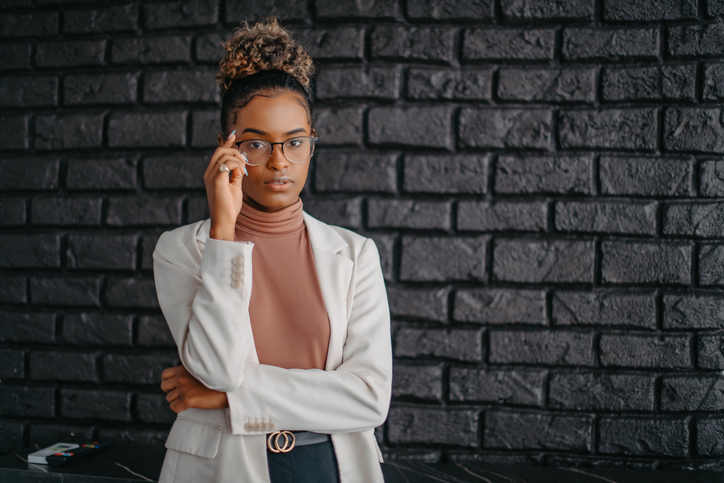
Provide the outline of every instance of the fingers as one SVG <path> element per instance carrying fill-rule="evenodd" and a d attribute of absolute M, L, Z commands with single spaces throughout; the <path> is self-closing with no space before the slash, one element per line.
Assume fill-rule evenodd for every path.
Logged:
<path fill-rule="evenodd" d="M 176 383 L 174 379 L 165 379 L 161 384 L 160 386 L 163 391 L 167 393 L 172 390 L 176 388 Z"/>
<path fill-rule="evenodd" d="M 168 379 L 172 377 L 176 374 L 178 368 L 183 366 L 175 366 L 165 369 L 162 373 L 162 380 L 164 380 Z"/>
<path fill-rule="evenodd" d="M 175 389 L 171 391 L 166 395 L 166 401 L 170 403 L 180 398 L 181 396 L 181 392 L 179 389 Z"/>

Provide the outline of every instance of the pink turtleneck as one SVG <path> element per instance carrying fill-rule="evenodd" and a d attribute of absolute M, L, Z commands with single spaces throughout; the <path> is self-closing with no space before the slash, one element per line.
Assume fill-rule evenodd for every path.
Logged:
<path fill-rule="evenodd" d="M 328 317 L 317 275 L 311 246 L 303 217 L 302 202 L 299 198 L 296 203 L 272 213 L 262 212 L 244 203 L 237 218 L 235 237 L 236 241 L 250 241 L 255 244 L 252 254 L 252 286 L 249 313 L 259 363 L 286 368 L 324 369 L 329 341 L 330 329 Z"/>

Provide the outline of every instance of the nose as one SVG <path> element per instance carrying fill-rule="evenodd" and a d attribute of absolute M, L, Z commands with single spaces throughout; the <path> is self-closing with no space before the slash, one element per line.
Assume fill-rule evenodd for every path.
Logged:
<path fill-rule="evenodd" d="M 272 145 L 272 151 L 270 157 L 267 162 L 267 166 L 271 169 L 280 171 L 286 168 L 290 163 L 286 158 L 283 153 L 281 144 Z M 279 148 L 275 147 L 279 145 Z"/>

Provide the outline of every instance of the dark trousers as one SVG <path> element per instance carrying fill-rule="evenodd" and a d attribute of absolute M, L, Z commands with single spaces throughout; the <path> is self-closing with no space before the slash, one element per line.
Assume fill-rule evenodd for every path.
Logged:
<path fill-rule="evenodd" d="M 320 443 L 296 446 L 289 453 L 273 453 L 267 449 L 268 466 L 270 477 L 272 483 L 339 483 L 339 473 L 335 452 L 331 440 Z"/>

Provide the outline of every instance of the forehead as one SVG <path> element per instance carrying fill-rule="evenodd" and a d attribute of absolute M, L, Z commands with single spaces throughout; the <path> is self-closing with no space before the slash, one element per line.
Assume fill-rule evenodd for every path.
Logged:
<path fill-rule="evenodd" d="M 237 130 L 249 127 L 272 133 L 277 132 L 286 132 L 301 127 L 309 130 L 308 115 L 302 100 L 299 96 L 289 92 L 273 93 L 267 96 L 258 95 L 253 97 L 246 105 L 237 112 L 235 118 Z"/>

